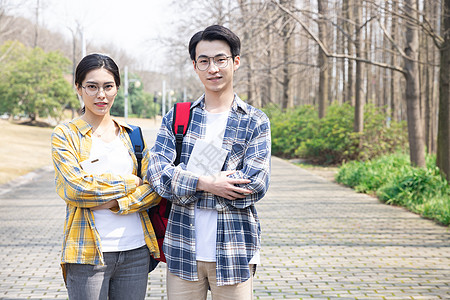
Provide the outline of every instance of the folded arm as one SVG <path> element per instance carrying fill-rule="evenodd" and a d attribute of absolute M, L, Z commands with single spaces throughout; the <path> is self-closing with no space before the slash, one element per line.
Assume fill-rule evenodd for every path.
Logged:
<path fill-rule="evenodd" d="M 71 205 L 82 208 L 93 208 L 108 203 L 113 200 L 117 200 L 123 212 L 136 210 L 138 205 L 154 191 L 149 184 L 138 186 L 141 180 L 136 176 L 132 174 L 124 176 L 109 174 L 94 175 L 86 173 L 80 166 L 80 151 L 75 147 L 69 130 L 62 126 L 57 126 L 52 135 L 52 158 L 55 169 L 56 183 L 56 189 L 61 198 Z"/>
<path fill-rule="evenodd" d="M 150 154 L 147 178 L 158 194 L 176 204 L 185 205 L 197 200 L 197 188 L 198 176 L 186 170 L 186 166 L 181 162 L 177 167 L 173 164 L 175 160 L 176 156 L 175 138 L 171 128 L 171 117 L 169 115 L 164 118 L 156 139 L 155 145 Z"/>

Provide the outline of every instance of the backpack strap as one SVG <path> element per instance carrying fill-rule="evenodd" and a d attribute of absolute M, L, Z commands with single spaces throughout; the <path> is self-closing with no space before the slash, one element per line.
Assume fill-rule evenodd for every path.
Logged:
<path fill-rule="evenodd" d="M 129 135 L 134 151 L 137 161 L 138 166 L 137 169 L 137 173 L 138 177 L 141 177 L 142 161 L 143 155 L 143 151 L 145 146 L 141 128 L 139 126 L 129 125 L 132 128 L 130 129 L 127 128 L 127 132 Z"/>
<path fill-rule="evenodd" d="M 172 129 L 176 139 L 176 158 L 174 162 L 175 165 L 178 165 L 180 162 L 182 147 L 183 138 L 186 133 L 189 126 L 190 122 L 192 116 L 190 108 L 192 103 L 190 102 L 180 102 L 174 104 L 174 107 Z M 167 201 L 166 208 L 164 215 L 165 218 L 169 218 L 172 202 Z"/>
<path fill-rule="evenodd" d="M 178 165 L 180 162 L 182 147 L 183 138 L 186 133 L 190 123 L 191 117 L 191 109 L 190 111 L 191 102 L 181 102 L 174 104 L 174 112 L 172 128 L 176 139 L 176 158 L 174 162 L 175 165 Z"/>

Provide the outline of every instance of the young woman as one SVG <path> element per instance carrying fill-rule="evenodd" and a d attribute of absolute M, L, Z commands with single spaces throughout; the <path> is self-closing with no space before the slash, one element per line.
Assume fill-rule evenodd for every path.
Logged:
<path fill-rule="evenodd" d="M 84 103 L 84 114 L 80 117 L 56 127 L 52 135 L 52 155 L 55 172 L 56 191 L 67 204 L 62 253 L 62 266 L 64 278 L 70 299 L 144 299 L 146 293 L 150 259 L 150 253 L 159 258 L 158 245 L 146 209 L 159 203 L 160 199 L 147 182 L 146 175 L 149 155 L 147 146 L 143 151 L 142 174 L 137 174 L 137 161 L 127 132 L 128 126 L 113 119 L 110 114 L 110 110 L 118 91 L 120 84 L 119 70 L 116 64 L 110 57 L 99 54 L 92 54 L 83 58 L 77 66 L 75 78 L 76 88 Z"/>

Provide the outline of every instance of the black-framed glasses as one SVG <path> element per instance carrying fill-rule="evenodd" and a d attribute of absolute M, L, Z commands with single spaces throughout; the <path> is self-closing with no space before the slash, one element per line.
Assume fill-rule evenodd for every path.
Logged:
<path fill-rule="evenodd" d="M 86 86 L 82 86 L 82 88 L 84 88 L 87 95 L 92 96 L 96 96 L 100 91 L 102 88 L 105 95 L 111 97 L 116 95 L 117 93 L 117 89 L 115 85 L 113 84 L 106 84 L 105 86 L 101 87 L 95 84 L 87 84 Z"/>
<path fill-rule="evenodd" d="M 196 66 L 199 71 L 204 71 L 208 69 L 210 65 L 210 60 L 212 59 L 214 63 L 214 65 L 218 67 L 219 68 L 227 68 L 229 59 L 233 57 L 234 56 L 218 55 L 213 57 L 201 56 L 196 60 Z"/>

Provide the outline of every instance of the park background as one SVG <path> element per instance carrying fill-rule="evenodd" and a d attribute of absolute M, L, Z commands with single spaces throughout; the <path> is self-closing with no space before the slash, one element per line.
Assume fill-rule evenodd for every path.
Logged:
<path fill-rule="evenodd" d="M 236 75 L 236 92 L 246 101 L 264 110 L 271 118 L 273 150 L 271 184 L 265 199 L 256 204 L 262 227 L 262 261 L 255 276 L 254 293 L 256 299 L 445 299 L 450 298 L 449 273 L 449 239 L 450 201 L 448 181 L 449 159 L 449 112 L 448 55 L 449 1 L 313 0 L 296 1 L 216 0 L 211 1 L 119 0 L 0 0 L 0 245 L 0 299 L 67 299 L 59 265 L 65 204 L 55 193 L 50 151 L 50 138 L 54 125 L 78 116 L 80 105 L 73 88 L 73 68 L 85 53 L 102 52 L 110 55 L 119 63 L 123 84 L 114 106 L 116 118 L 141 126 L 151 145 L 162 116 L 175 101 L 194 100 L 203 92 L 188 57 L 187 44 L 191 34 L 213 23 L 224 24 L 240 35 L 242 42 L 242 64 Z M 147 299 L 165 299 L 165 267 L 161 265 L 150 274 Z"/>
<path fill-rule="evenodd" d="M 5 182 L 50 162 L 47 150 L 51 128 L 58 123 L 76 117 L 81 106 L 72 85 L 74 68 L 84 54 L 94 52 L 106 53 L 115 59 L 121 68 L 124 83 L 117 97 L 112 113 L 131 122 L 137 118 L 153 119 L 155 126 L 174 101 L 194 101 L 202 92 L 187 52 L 188 37 L 210 24 L 223 24 L 237 33 L 242 39 L 242 66 L 236 74 L 236 91 L 241 98 L 266 112 L 272 121 L 273 155 L 300 161 L 306 167 L 311 164 L 338 168 L 336 180 L 357 190 L 375 195 L 388 204 L 400 205 L 444 225 L 450 224 L 450 201 L 448 179 L 450 172 L 450 92 L 449 1 L 304 0 L 254 1 L 201 1 L 145 2 L 147 11 L 164 4 L 163 26 L 127 27 L 130 18 L 142 19 L 137 12 L 143 2 L 133 1 L 134 11 L 126 11 L 128 18 L 118 19 L 115 14 L 124 4 L 119 1 L 102 1 L 80 2 L 77 11 L 68 4 L 59 8 L 50 0 L 0 1 L 0 113 L 2 117 L 1 178 Z M 121 42 L 111 36 L 120 35 L 116 23 L 122 23 L 126 34 L 140 40 L 139 46 L 130 41 Z M 104 19 L 93 21 L 99 14 Z"/>

